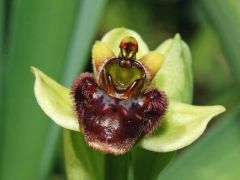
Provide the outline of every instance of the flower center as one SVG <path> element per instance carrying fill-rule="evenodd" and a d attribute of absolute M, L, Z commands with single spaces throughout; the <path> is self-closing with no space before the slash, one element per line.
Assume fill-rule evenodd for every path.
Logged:
<path fill-rule="evenodd" d="M 145 91 L 147 82 L 145 70 L 140 62 L 136 61 L 136 54 L 138 50 L 138 45 L 136 39 L 132 37 L 125 37 L 121 42 L 119 46 L 120 48 L 120 52 L 119 57 L 113 58 L 108 61 L 104 66 L 101 72 L 100 77 L 100 86 L 111 96 L 121 99 L 129 99 L 138 97 L 141 93 Z"/>

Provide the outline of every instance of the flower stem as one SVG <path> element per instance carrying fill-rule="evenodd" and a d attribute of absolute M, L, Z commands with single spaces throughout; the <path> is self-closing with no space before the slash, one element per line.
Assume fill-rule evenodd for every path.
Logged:
<path fill-rule="evenodd" d="M 106 155 L 105 160 L 105 179 L 108 180 L 113 180 L 111 179 L 118 180 L 128 179 L 128 177 L 129 169 L 131 165 L 131 160 L 130 153 L 127 153 L 127 154 L 119 156 L 109 155 L 111 154 Z"/>

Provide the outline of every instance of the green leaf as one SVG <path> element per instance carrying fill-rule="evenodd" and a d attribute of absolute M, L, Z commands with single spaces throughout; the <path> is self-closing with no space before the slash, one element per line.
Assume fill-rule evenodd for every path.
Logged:
<path fill-rule="evenodd" d="M 201 0 L 197 1 L 199 2 L 201 10 L 203 10 L 204 14 L 210 21 L 212 26 L 216 32 L 219 38 L 222 48 L 223 51 L 227 58 L 229 65 L 230 65 L 233 76 L 233 77 L 239 85 L 240 81 L 240 60 L 239 62 L 240 53 L 239 49 L 240 45 L 240 40 L 239 36 L 240 32 L 240 1 L 238 0 L 223 1 L 215 0 Z"/>
<path fill-rule="evenodd" d="M 73 22 L 76 10 L 77 0 L 67 2 L 55 0 L 50 1 L 46 0 L 25 0 L 23 1 L 12 1 L 12 3 L 7 2 L 6 10 L 8 15 L 6 19 L 7 33 L 5 34 L 6 46 L 5 50 L 7 51 L 5 59 L 3 89 L 4 87 L 4 97 L 0 100 L 4 102 L 3 122 L 4 121 L 2 136 L 3 140 L 3 146 L 1 146 L 2 153 L 2 158 L 0 161 L 0 179 L 17 179 L 21 180 L 36 179 L 46 179 L 49 174 L 50 168 L 43 172 L 41 167 L 43 163 L 47 164 L 43 157 L 43 153 L 50 145 L 45 143 L 49 139 L 48 134 L 49 127 L 51 123 L 53 124 L 37 105 L 33 90 L 33 77 L 28 69 L 32 65 L 39 67 L 50 73 L 56 79 L 60 79 L 73 25 Z M 53 159 L 56 152 L 49 157 Z"/>
<path fill-rule="evenodd" d="M 4 65 L 5 67 L 4 60 L 4 48 L 5 30 L 5 12 L 6 14 L 5 7 L 5 0 L 0 0 L 0 100 L 1 98 L 0 105 L 0 147 L 3 147 L 3 130 L 4 132 L 3 125 L 4 125 L 3 118 L 4 120 L 3 113 L 3 109 L 4 105 L 3 101 L 4 95 L 3 89 L 4 73 Z M 0 148 L 0 161 L 1 163 L 2 148 Z"/>
<path fill-rule="evenodd" d="M 178 102 L 170 101 L 168 111 L 160 127 L 154 134 L 144 138 L 141 142 L 142 147 L 148 150 L 159 152 L 167 152 L 176 150 L 184 147 L 190 144 L 196 140 L 203 133 L 206 128 L 209 121 L 215 116 L 225 111 L 225 108 L 222 106 L 196 106 L 185 104 Z"/>
<path fill-rule="evenodd" d="M 212 129 L 210 129 L 208 133 L 195 144 L 191 146 L 185 151 L 168 167 L 158 178 L 160 180 L 174 180 L 178 179 L 191 180 L 214 180 L 212 179 L 230 180 L 239 179 L 240 175 L 239 166 L 240 168 L 240 145 L 239 141 L 240 133 L 239 129 L 240 125 L 240 109 L 238 105 L 233 111 L 229 111 Z"/>
<path fill-rule="evenodd" d="M 88 62 L 89 62 L 88 56 L 91 51 L 92 42 L 93 42 L 97 32 L 98 32 L 98 26 L 102 16 L 107 0 L 100 0 L 96 1 L 90 0 L 81 0 L 83 1 L 80 1 L 78 12 L 77 10 L 76 22 L 74 25 L 74 29 L 72 37 L 72 41 L 70 45 L 69 52 L 67 56 L 66 66 L 67 68 L 64 73 L 63 77 L 63 81 L 64 85 L 69 86 L 71 85 L 74 79 L 78 76 L 80 72 L 84 71 Z"/>
<path fill-rule="evenodd" d="M 36 79 L 35 82 L 34 88 L 35 96 L 37 100 L 38 103 L 42 109 L 55 123 L 67 129 L 73 130 L 75 131 L 79 131 L 79 126 L 72 99 L 70 89 L 66 88 L 59 84 L 57 82 L 50 78 L 38 69 L 33 67 L 32 66 L 32 71 L 34 74 Z"/>
<path fill-rule="evenodd" d="M 221 55 L 222 53 L 220 49 L 219 42 L 216 34 L 214 30 L 208 26 L 210 25 L 202 24 L 194 37 L 194 38 L 191 42 L 191 48 L 193 63 L 194 79 L 197 93 L 199 91 L 197 87 L 201 87 L 200 92 L 204 89 L 204 91 L 208 91 L 208 96 L 210 91 L 213 96 L 221 92 L 228 87 L 231 87 L 233 79 L 230 71 L 230 67 L 227 66 L 227 62 L 226 58 Z M 203 99 L 205 98 L 201 98 L 201 102 L 207 101 Z M 214 76 L 209 75 L 214 73 Z M 206 97 L 205 93 L 203 97 Z M 206 43 L 208 44 L 206 47 Z"/>
<path fill-rule="evenodd" d="M 118 55 L 120 51 L 119 46 L 121 40 L 127 36 L 132 36 L 137 39 L 138 44 L 138 48 L 137 59 L 139 59 L 148 53 L 149 51 L 148 47 L 140 35 L 136 32 L 132 30 L 124 28 L 116 28 L 110 31 L 103 37 L 101 41 L 104 42 L 114 51 L 115 55 Z"/>
<path fill-rule="evenodd" d="M 152 82 L 152 85 L 166 92 L 167 96 L 177 101 L 189 103 L 192 101 L 193 87 L 192 67 L 191 56 L 189 49 L 185 42 L 183 42 L 178 34 L 174 38 L 166 41 L 155 50 L 164 55 L 164 59 L 162 67 L 156 75 Z"/>

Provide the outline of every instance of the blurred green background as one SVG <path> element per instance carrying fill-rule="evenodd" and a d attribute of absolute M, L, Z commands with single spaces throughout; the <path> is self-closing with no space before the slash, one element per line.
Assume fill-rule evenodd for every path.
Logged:
<path fill-rule="evenodd" d="M 157 47 L 161 42 L 179 32 L 190 47 L 193 59 L 194 85 L 194 104 L 222 104 L 227 108 L 227 112 L 218 119 L 214 120 L 210 125 L 207 132 L 196 143 L 180 151 L 162 172 L 155 171 L 145 176 L 139 175 L 137 179 L 146 179 L 215 180 L 234 180 L 240 178 L 240 55 L 240 0 L 234 0 L 130 0 L 71 0 L 67 1 L 51 0 L 0 0 L 0 180 L 21 180 L 66 179 L 62 146 L 61 129 L 51 122 L 38 106 L 35 99 L 33 91 L 34 78 L 31 73 L 29 67 L 33 65 L 39 68 L 55 79 L 68 86 L 79 73 L 85 70 L 91 71 L 91 49 L 93 42 L 114 27 L 126 27 L 138 31 L 152 50 Z M 161 161 L 154 165 L 161 166 Z"/>

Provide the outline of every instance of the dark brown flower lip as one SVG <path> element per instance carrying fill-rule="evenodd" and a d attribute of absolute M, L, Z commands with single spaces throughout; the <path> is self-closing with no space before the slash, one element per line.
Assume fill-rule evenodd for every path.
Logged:
<path fill-rule="evenodd" d="M 125 153 L 131 149 L 142 137 L 152 132 L 156 128 L 158 127 L 167 108 L 167 100 L 166 96 L 163 92 L 156 89 L 150 89 L 140 96 L 136 98 L 127 100 L 114 98 L 110 96 L 103 90 L 99 87 L 92 73 L 84 73 L 77 78 L 73 84 L 72 91 L 75 103 L 75 107 L 78 117 L 80 129 L 82 129 L 86 142 L 93 148 L 106 153 L 111 153 L 116 155 Z"/>

